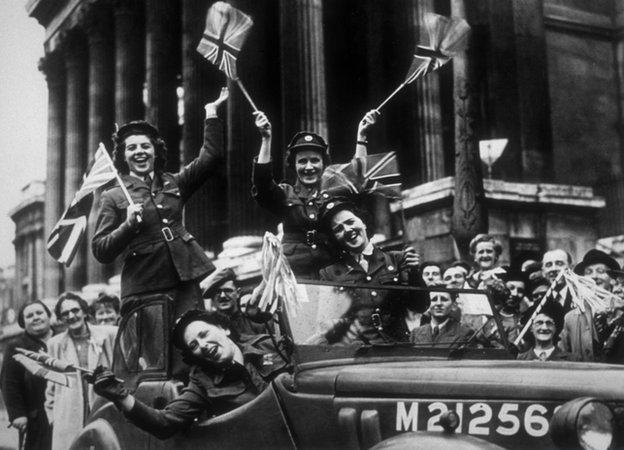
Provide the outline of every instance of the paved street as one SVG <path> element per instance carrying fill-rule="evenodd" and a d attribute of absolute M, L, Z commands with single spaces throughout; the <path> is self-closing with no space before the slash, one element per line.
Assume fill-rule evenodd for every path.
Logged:
<path fill-rule="evenodd" d="M 8 423 L 8 419 L 6 411 L 3 407 L 0 411 L 0 450 L 13 450 L 17 448 L 17 434 L 15 430 L 11 428 L 7 428 Z"/>

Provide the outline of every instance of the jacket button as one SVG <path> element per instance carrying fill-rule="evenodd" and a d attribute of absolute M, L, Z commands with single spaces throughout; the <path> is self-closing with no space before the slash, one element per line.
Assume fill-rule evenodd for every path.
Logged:
<path fill-rule="evenodd" d="M 313 213 L 311 213 L 310 215 L 309 213 L 309 218 L 313 219 L 317 216 Z"/>
<path fill-rule="evenodd" d="M 156 205 L 158 209 L 162 209 L 163 207 L 163 205 L 159 204 Z"/>
<path fill-rule="evenodd" d="M 366 276 L 366 281 L 371 281 L 372 279 L 372 277 L 370 276 Z"/>
<path fill-rule="evenodd" d="M 135 256 L 137 255 L 136 252 L 131 252 L 133 253 L 130 255 Z"/>
<path fill-rule="evenodd" d="M 396 277 L 394 277 L 393 280 L 394 282 L 398 282 L 398 278 Z"/>
<path fill-rule="evenodd" d="M 377 292 L 378 291 L 371 291 L 371 296 L 376 297 L 378 295 Z"/>
<path fill-rule="evenodd" d="M 322 195 L 324 199 L 325 197 L 325 199 L 329 198 L 329 195 L 327 193 L 323 193 Z"/>
<path fill-rule="evenodd" d="M 168 219 L 162 219 L 162 223 L 167 224 L 169 223 Z"/>
<path fill-rule="evenodd" d="M 308 206 L 313 206 L 313 202 L 311 200 L 309 203 L 308 201 Z"/>
<path fill-rule="evenodd" d="M 390 265 L 386 268 L 390 271 L 393 271 L 394 269 L 395 268 L 391 265 Z"/>

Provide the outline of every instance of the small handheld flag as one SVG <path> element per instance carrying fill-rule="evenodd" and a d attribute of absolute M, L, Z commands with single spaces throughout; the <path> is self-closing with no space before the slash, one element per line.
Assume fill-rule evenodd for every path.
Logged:
<path fill-rule="evenodd" d="M 424 20 L 429 40 L 429 46 L 418 45 L 414 54 L 412 62 L 403 83 L 384 100 L 376 109 L 378 110 L 408 84 L 438 69 L 464 50 L 467 44 L 470 30 L 469 24 L 465 20 L 458 18 L 450 18 L 431 13 L 427 13 Z"/>
<path fill-rule="evenodd" d="M 197 48 L 198 52 L 227 75 L 231 80 L 236 81 L 244 95 L 254 110 L 258 110 L 256 106 L 238 76 L 237 69 L 237 59 L 242 47 L 253 24 L 251 17 L 227 3 L 219 0 L 211 6 L 207 13 L 205 30 Z"/>
<path fill-rule="evenodd" d="M 84 178 L 82 185 L 75 195 L 69 207 L 51 232 L 47 242 L 47 247 L 49 254 L 59 262 L 69 266 L 73 259 L 86 231 L 88 217 L 93 203 L 94 191 L 110 182 L 118 176 L 111 159 L 101 143 L 95 155 L 94 162 Z"/>

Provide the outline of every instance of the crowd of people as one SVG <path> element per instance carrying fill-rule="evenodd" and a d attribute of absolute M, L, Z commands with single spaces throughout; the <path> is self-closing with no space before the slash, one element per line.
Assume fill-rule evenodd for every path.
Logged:
<path fill-rule="evenodd" d="M 63 293 L 53 312 L 64 330 L 55 335 L 50 325 L 51 313 L 42 301 L 26 304 L 19 313 L 19 322 L 25 333 L 6 351 L 0 384 L 12 426 L 26 433 L 26 448 L 67 449 L 86 419 L 96 394 L 112 401 L 136 426 L 163 438 L 187 427 L 205 411 L 215 416 L 252 400 L 274 376 L 290 369 L 284 349 L 274 335 L 276 324 L 253 303 L 262 294 L 262 285 L 252 292 L 243 292 L 232 269 L 217 270 L 182 222 L 182 207 L 217 166 L 223 151 L 223 128 L 216 112 L 229 95 L 225 87 L 215 101 L 207 104 L 203 146 L 197 158 L 176 174 L 165 172 L 166 146 L 156 129 L 144 120 L 124 124 L 115 134 L 114 161 L 127 191 L 117 185 L 103 194 L 92 246 L 94 256 L 104 264 L 122 256 L 121 298 L 103 295 L 91 306 L 76 294 Z M 323 137 L 308 131 L 297 132 L 288 146 L 286 160 L 293 173 L 295 183 L 276 183 L 271 168 L 271 124 L 265 113 L 257 112 L 254 119 L 262 144 L 253 165 L 252 195 L 260 206 L 276 216 L 283 225 L 282 250 L 298 279 L 316 279 L 340 285 L 397 286 L 428 287 L 428 294 L 417 301 L 395 300 L 387 291 L 371 289 L 357 300 L 341 322 L 322 335 L 324 343 L 337 345 L 394 342 L 447 346 L 474 340 L 474 345 L 487 345 L 487 327 L 466 312 L 473 294 L 449 291 L 455 289 L 476 289 L 488 292 L 507 341 L 514 342 L 518 360 L 568 360 L 624 363 L 624 273 L 614 259 L 599 250 L 590 250 L 576 266 L 564 249 L 547 250 L 540 261 L 512 261 L 508 267 L 500 264 L 503 247 L 492 235 L 476 235 L 469 247 L 474 260 L 445 263 L 426 261 L 411 247 L 389 251 L 373 242 L 374 221 L 360 192 L 335 196 L 323 191 L 323 173 L 330 163 L 329 149 Z M 117 322 L 148 295 L 162 293 L 172 298 L 170 330 L 174 347 L 173 372 L 189 380 L 181 395 L 161 410 L 140 402 L 111 371 Z M 77 373 L 72 387 L 60 387 L 32 375 L 10 357 L 17 347 L 43 352 L 94 372 L 83 379 Z M 580 303 L 559 272 L 570 269 L 610 294 L 610 306 L 600 312 Z M 366 113 L 358 126 L 352 167 L 360 167 L 367 154 L 367 133 L 380 117 L 378 110 Z M 526 325 L 531 332 L 519 336 Z"/>

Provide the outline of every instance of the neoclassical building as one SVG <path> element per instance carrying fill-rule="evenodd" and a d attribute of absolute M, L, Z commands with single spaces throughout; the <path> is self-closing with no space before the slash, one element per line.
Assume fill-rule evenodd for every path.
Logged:
<path fill-rule="evenodd" d="M 507 249 L 503 257 L 534 256 L 548 247 L 562 246 L 577 256 L 594 245 L 596 238 L 622 234 L 624 222 L 623 142 L 624 80 L 624 7 L 621 1 L 539 0 L 233 0 L 229 2 L 252 16 L 255 24 L 239 59 L 239 75 L 259 106 L 270 117 L 275 133 L 273 155 L 278 176 L 287 176 L 281 163 L 285 147 L 294 132 L 307 129 L 327 136 L 334 161 L 343 162 L 353 153 L 357 122 L 403 80 L 416 44 L 425 41 L 423 19 L 425 12 L 465 16 L 473 29 L 471 45 L 463 56 L 408 88 L 383 109 L 381 119 L 370 137 L 370 152 L 397 150 L 404 180 L 404 237 L 424 252 L 426 258 L 447 261 L 457 256 L 453 235 L 460 241 L 476 230 L 488 229 L 502 239 Z M 209 0 L 28 0 L 26 11 L 46 29 L 45 54 L 40 66 L 49 86 L 47 189 L 45 199 L 45 231 L 50 231 L 77 189 L 88 160 L 101 140 L 109 147 L 114 124 L 145 117 L 156 125 L 168 144 L 171 171 L 194 158 L 201 144 L 203 106 L 227 80 L 194 50 L 202 34 Z M 218 252 L 222 241 L 230 236 L 256 234 L 275 226 L 274 220 L 256 207 L 250 195 L 251 162 L 260 145 L 249 107 L 234 85 L 226 113 L 227 156 L 220 176 L 211 179 L 186 209 L 186 225 L 206 249 Z M 47 296 L 107 279 L 117 268 L 96 263 L 85 245 L 70 268 L 62 268 L 46 254 L 43 292 Z M 477 141 L 496 138 L 510 139 L 504 154 L 492 167 L 492 178 L 482 183 Z"/>

